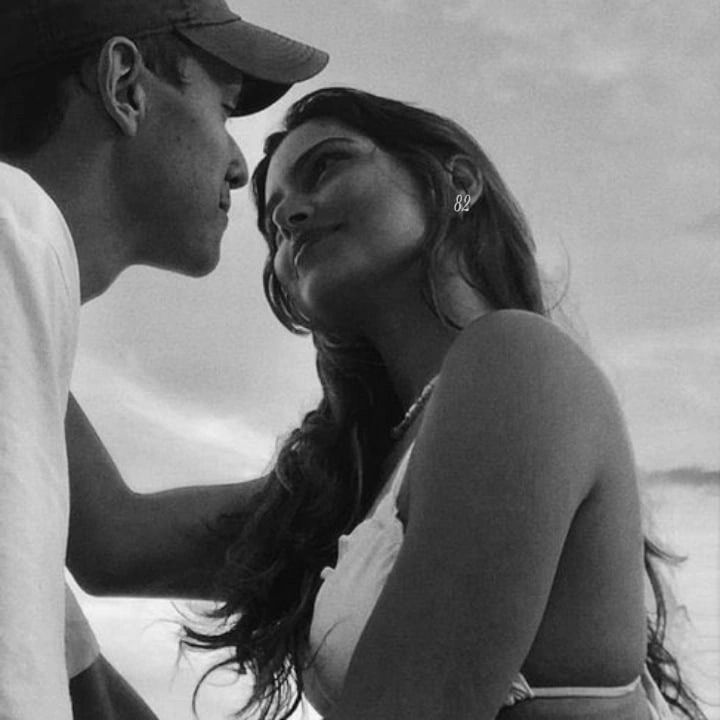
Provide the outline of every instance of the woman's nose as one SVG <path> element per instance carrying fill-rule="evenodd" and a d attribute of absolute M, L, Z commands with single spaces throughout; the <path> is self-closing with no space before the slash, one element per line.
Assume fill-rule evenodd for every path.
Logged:
<path fill-rule="evenodd" d="M 273 223 L 282 230 L 293 230 L 302 226 L 311 218 L 313 210 L 311 204 L 301 197 L 287 198 L 277 205 L 273 213 Z"/>

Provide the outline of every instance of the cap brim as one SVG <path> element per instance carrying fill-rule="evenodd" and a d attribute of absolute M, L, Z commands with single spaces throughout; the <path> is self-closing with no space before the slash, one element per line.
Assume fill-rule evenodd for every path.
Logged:
<path fill-rule="evenodd" d="M 221 23 L 175 28 L 179 33 L 191 42 L 220 60 L 242 72 L 245 79 L 241 99 L 236 115 L 248 115 L 266 108 L 285 94 L 294 83 L 311 78 L 320 72 L 327 64 L 329 57 L 325 52 L 239 19 Z"/>

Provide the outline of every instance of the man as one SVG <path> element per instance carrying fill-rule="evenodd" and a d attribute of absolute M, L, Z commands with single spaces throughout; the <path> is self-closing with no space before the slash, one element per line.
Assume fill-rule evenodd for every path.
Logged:
<path fill-rule="evenodd" d="M 219 0 L 5 0 L 0 7 L 0 380 L 0 719 L 5 720 L 67 719 L 73 716 L 67 674 L 72 675 L 74 718 L 152 718 L 149 710 L 98 653 L 95 641 L 64 580 L 68 514 L 68 482 L 63 423 L 75 350 L 79 305 L 103 293 L 125 267 L 143 263 L 193 276 L 206 275 L 216 266 L 230 202 L 230 191 L 247 183 L 246 161 L 225 127 L 229 117 L 260 111 L 276 100 L 295 82 L 314 76 L 327 64 L 326 54 L 243 21 Z M 64 639 L 67 605 L 67 644 Z"/>

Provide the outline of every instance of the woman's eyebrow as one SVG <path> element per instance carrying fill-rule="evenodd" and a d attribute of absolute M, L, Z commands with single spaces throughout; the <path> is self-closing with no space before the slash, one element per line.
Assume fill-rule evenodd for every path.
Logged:
<path fill-rule="evenodd" d="M 353 138 L 341 136 L 329 137 L 324 139 L 303 152 L 294 162 L 291 169 L 290 174 L 294 176 L 298 174 L 304 164 L 305 164 L 319 151 L 329 144 L 339 143 L 351 145 L 356 144 Z M 265 216 L 270 216 L 280 200 L 279 193 L 275 192 L 267 199 L 265 206 Z"/>

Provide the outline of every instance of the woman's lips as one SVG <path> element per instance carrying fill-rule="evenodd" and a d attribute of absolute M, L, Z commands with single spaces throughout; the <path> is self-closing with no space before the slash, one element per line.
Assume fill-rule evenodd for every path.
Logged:
<path fill-rule="evenodd" d="M 293 263 L 297 271 L 298 266 L 303 254 L 307 247 L 317 241 L 308 241 L 303 244 L 298 246 L 298 247 L 294 254 L 293 259 Z"/>
<path fill-rule="evenodd" d="M 299 233 L 295 241 L 295 250 L 293 254 L 293 264 L 296 270 L 301 259 L 306 249 L 307 248 L 327 238 L 330 233 L 334 232 L 338 228 L 322 228 Z"/>

